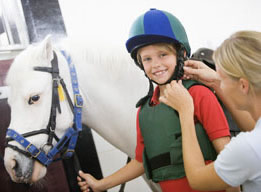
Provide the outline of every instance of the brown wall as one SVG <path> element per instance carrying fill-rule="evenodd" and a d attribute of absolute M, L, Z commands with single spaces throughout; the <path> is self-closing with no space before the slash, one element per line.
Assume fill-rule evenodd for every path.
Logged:
<path fill-rule="evenodd" d="M 0 60 L 0 86 L 3 86 L 4 85 L 4 81 L 6 77 L 7 72 L 13 60 L 14 59 L 9 59 L 11 60 Z"/>

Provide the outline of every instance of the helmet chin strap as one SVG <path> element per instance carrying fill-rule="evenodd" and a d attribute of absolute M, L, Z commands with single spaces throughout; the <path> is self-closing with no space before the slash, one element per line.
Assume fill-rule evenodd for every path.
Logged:
<path fill-rule="evenodd" d="M 145 72 L 144 70 L 145 75 L 149 81 L 149 90 L 146 96 L 142 98 L 137 102 L 136 107 L 138 107 L 144 104 L 147 100 L 147 99 L 152 97 L 153 96 L 154 88 L 153 83 L 157 84 L 158 85 L 165 85 L 169 83 L 173 80 L 175 80 L 174 78 L 175 74 L 174 76 L 175 73 L 173 71 L 173 75 L 170 78 L 170 79 L 165 82 L 166 83 L 160 84 L 155 81 L 150 79 Z"/>

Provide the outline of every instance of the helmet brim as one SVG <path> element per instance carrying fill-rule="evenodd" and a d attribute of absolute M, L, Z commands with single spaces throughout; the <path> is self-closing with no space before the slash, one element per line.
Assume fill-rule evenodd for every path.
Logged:
<path fill-rule="evenodd" d="M 145 34 L 147 35 L 139 35 L 129 39 L 126 43 L 126 46 L 128 51 L 133 59 L 136 59 L 136 55 L 138 50 L 139 49 L 143 47 L 151 44 L 160 43 L 178 43 L 180 42 L 176 41 L 172 38 L 171 38 L 164 36 L 155 35 L 151 35 Z"/>

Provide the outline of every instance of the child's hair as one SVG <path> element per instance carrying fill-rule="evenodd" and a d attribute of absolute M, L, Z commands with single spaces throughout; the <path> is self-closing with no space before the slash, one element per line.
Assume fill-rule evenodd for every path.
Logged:
<path fill-rule="evenodd" d="M 162 48 L 172 52 L 176 54 L 178 49 L 180 46 L 179 44 L 169 43 L 156 43 L 153 45 L 162 46 Z M 138 64 L 142 67 L 143 67 L 142 64 L 141 56 L 140 55 L 140 50 L 142 49 L 139 49 L 137 53 L 137 58 Z"/>
<path fill-rule="evenodd" d="M 221 44 L 214 53 L 213 58 L 217 66 L 224 72 L 229 76 L 235 79 L 246 78 L 250 83 L 250 87 L 256 91 L 261 91 L 261 32 L 251 31 L 240 31 L 235 33 Z"/>

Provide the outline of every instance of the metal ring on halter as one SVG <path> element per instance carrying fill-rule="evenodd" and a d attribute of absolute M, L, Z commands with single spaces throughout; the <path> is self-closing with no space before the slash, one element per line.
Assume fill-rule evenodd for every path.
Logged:
<path fill-rule="evenodd" d="M 46 144 L 48 143 L 43 144 L 40 148 L 40 150 L 44 151 L 46 155 L 48 152 L 44 150 L 45 145 L 46 146 L 50 146 L 50 149 L 47 150 L 49 150 L 53 148 L 53 144 Z"/>
<path fill-rule="evenodd" d="M 50 132 L 55 133 L 55 126 L 54 129 L 51 125 L 50 127 Z"/>

